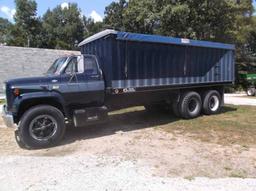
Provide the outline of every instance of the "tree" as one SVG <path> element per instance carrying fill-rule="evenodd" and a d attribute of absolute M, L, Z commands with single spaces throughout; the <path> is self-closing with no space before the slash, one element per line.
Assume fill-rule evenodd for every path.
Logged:
<path fill-rule="evenodd" d="M 83 17 L 83 22 L 85 29 L 84 34 L 84 38 L 86 38 L 95 34 L 103 30 L 104 28 L 104 23 L 102 22 L 94 22 L 94 20 L 90 18 L 88 18 L 84 16 Z"/>
<path fill-rule="evenodd" d="M 222 41 L 227 41 L 229 35 L 229 31 L 233 28 L 233 24 L 234 16 L 231 11 L 231 6 L 224 0 L 217 0 L 213 1 L 205 0 L 200 0 L 196 1 L 190 0 L 186 1 L 180 0 L 173 3 L 164 4 L 160 12 L 160 33 L 167 35 L 175 36 L 180 37 L 184 37 L 201 40 Z"/>
<path fill-rule="evenodd" d="M 7 44 L 7 43 L 10 38 L 10 29 L 12 25 L 12 23 L 11 23 L 6 19 L 4 19 L 0 17 L 0 44 Z"/>
<path fill-rule="evenodd" d="M 179 37 L 184 37 L 201 40 L 206 40 L 226 42 L 237 42 L 239 41 L 244 42 L 245 38 L 244 34 L 248 34 L 248 26 L 251 26 L 250 21 L 253 10 L 252 0 L 245 0 L 241 1 L 233 0 L 216 0 L 212 1 L 208 0 L 150 0 L 152 1 L 144 0 L 130 0 L 127 2 L 124 0 L 119 0 L 119 2 L 113 2 L 107 7 L 105 12 L 106 16 L 105 23 L 115 28 L 117 26 L 127 31 L 154 34 L 158 34 Z M 121 17 L 123 21 L 119 21 Z"/>
<path fill-rule="evenodd" d="M 72 3 L 66 8 L 62 8 L 60 5 L 55 8 L 52 10 L 47 10 L 43 17 L 43 31 L 45 35 L 45 44 L 48 48 L 67 49 L 76 49 L 76 47 L 77 43 L 83 40 L 84 26 L 81 17 L 81 12 L 78 8 L 76 3 Z"/>
<path fill-rule="evenodd" d="M 255 57 L 256 57 L 256 18 L 254 15 L 252 22 L 253 22 L 252 25 L 251 30 L 250 30 L 247 38 L 246 39 L 246 43 L 245 43 L 247 51 L 246 51 L 248 55 Z"/>
<path fill-rule="evenodd" d="M 234 40 L 235 38 L 234 42 L 236 45 L 236 53 L 237 73 L 245 73 L 243 72 L 249 73 L 256 70 L 255 59 L 256 61 L 255 55 L 256 57 L 255 46 L 255 40 L 256 21 L 254 17 L 253 16 L 254 9 L 252 4 L 252 0 L 245 0 L 243 1 L 239 1 L 234 8 L 234 9 L 236 13 L 236 18 L 234 23 L 235 25 L 235 30 L 231 32 L 233 32 Z M 238 82 L 240 76 L 238 74 Z"/>
<path fill-rule="evenodd" d="M 124 29 L 124 22 L 123 24 L 124 16 L 124 11 L 127 7 L 127 3 L 126 0 L 119 0 L 119 2 L 113 2 L 108 6 L 105 9 L 105 14 L 104 23 L 108 26 L 109 26 L 114 29 L 118 29 L 120 30 Z"/>
<path fill-rule="evenodd" d="M 241 53 L 244 52 L 243 54 L 245 53 L 246 49 L 243 48 L 245 43 L 246 43 L 251 31 L 255 30 L 255 24 L 253 24 L 253 17 L 252 17 L 254 10 L 252 2 L 252 0 L 242 0 L 244 1 L 239 1 L 235 4 L 233 6 L 233 11 L 235 15 L 234 24 L 234 31 L 233 29 L 232 34 L 234 37 L 234 43 L 236 43 L 237 47 L 240 49 Z"/>
<path fill-rule="evenodd" d="M 37 41 L 38 35 L 40 32 L 40 22 L 38 18 L 37 17 L 37 3 L 33 0 L 15 0 L 16 6 L 16 13 L 14 17 L 16 27 L 14 27 L 17 33 L 18 30 L 19 34 L 17 38 L 19 38 L 22 42 L 23 46 L 27 45 L 28 47 L 32 46 L 33 47 L 37 47 Z"/>
<path fill-rule="evenodd" d="M 126 31 L 143 33 L 149 34 L 153 34 L 156 28 L 156 24 L 158 23 L 158 15 L 155 10 L 155 5 L 153 1 L 149 1 L 143 0 L 142 1 L 136 0 L 130 0 L 127 7 L 124 11 L 123 15 L 124 19 L 124 27 Z"/>

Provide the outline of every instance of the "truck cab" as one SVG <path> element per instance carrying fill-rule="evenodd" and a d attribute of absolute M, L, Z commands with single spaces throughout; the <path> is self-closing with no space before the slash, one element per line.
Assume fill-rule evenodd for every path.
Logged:
<path fill-rule="evenodd" d="M 65 129 L 65 123 L 72 123 L 76 126 L 82 126 L 86 123 L 97 121 L 106 117 L 106 108 L 103 107 L 105 96 L 105 84 L 102 70 L 100 69 L 97 57 L 93 55 L 73 55 L 59 58 L 53 63 L 44 76 L 27 78 L 22 78 L 10 80 L 5 83 L 6 101 L 7 104 L 4 106 L 3 117 L 7 125 L 11 128 L 14 124 L 18 125 L 18 138 L 21 144 L 28 148 L 29 147 L 35 148 L 48 146 L 57 142 L 64 133 Z"/>

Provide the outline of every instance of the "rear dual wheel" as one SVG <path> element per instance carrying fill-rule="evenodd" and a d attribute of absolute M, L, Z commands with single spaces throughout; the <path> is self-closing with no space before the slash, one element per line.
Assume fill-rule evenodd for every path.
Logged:
<path fill-rule="evenodd" d="M 202 107 L 202 103 L 200 95 L 196 92 L 187 92 L 182 96 L 180 106 L 179 105 L 180 112 L 182 117 L 186 119 L 190 119 L 198 117 L 200 115 Z"/>
<path fill-rule="evenodd" d="M 201 115 L 202 110 L 204 114 L 209 115 L 215 114 L 219 113 L 221 106 L 221 97 L 218 91 L 212 90 L 210 90 L 206 92 L 205 93 L 202 100 L 201 96 L 196 92 L 190 91 L 192 92 L 185 92 L 181 97 L 179 102 L 174 102 L 172 106 L 173 113 L 178 117 L 181 117 L 185 119 L 192 119 L 197 117 Z"/>
<path fill-rule="evenodd" d="M 200 95 L 196 92 L 190 91 L 192 92 L 185 92 L 181 97 L 179 102 L 174 102 L 172 106 L 173 113 L 178 117 L 181 117 L 185 119 L 190 119 L 198 117 L 200 115 L 202 107 L 202 103 Z"/>
<path fill-rule="evenodd" d="M 203 110 L 204 114 L 209 115 L 218 114 L 220 112 L 221 106 L 221 97 L 219 92 L 215 90 L 210 90 L 206 92 L 205 91 L 203 105 Z"/>

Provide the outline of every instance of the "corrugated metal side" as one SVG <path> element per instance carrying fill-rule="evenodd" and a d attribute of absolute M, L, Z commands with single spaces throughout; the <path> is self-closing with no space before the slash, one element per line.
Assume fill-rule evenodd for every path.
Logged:
<path fill-rule="evenodd" d="M 100 59 L 107 83 L 107 87 L 118 88 L 130 88 L 160 86 L 185 85 L 191 85 L 211 83 L 229 83 L 234 81 L 234 50 L 187 46 L 142 42 L 117 40 L 112 36 L 104 39 L 100 39 L 85 45 L 82 48 L 82 53 L 89 54 L 95 54 Z"/>
<path fill-rule="evenodd" d="M 96 40 L 87 44 L 82 46 L 81 49 L 81 53 L 84 54 L 89 54 L 96 55 L 98 59 L 100 66 L 104 73 L 104 75 L 106 82 L 107 87 L 111 87 L 112 85 L 111 83 L 113 78 L 111 77 L 113 76 L 112 72 L 113 72 L 112 68 L 113 60 L 112 62 L 113 56 L 113 45 L 115 42 L 115 40 L 111 34 L 110 36 Z"/>
<path fill-rule="evenodd" d="M 116 53 L 113 59 L 115 64 L 112 84 L 113 88 L 145 87 L 156 86 L 181 85 L 212 83 L 217 83 L 230 82 L 234 81 L 234 51 L 222 49 L 197 47 L 173 45 L 127 41 L 117 41 L 116 46 Z"/>

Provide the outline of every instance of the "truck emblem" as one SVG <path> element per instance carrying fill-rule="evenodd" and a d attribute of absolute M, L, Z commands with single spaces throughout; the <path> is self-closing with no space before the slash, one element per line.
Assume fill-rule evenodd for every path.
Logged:
<path fill-rule="evenodd" d="M 135 88 L 127 88 L 123 89 L 123 92 L 125 93 L 136 92 Z"/>
<path fill-rule="evenodd" d="M 118 91 L 120 90 L 116 89 L 114 90 L 115 94 L 118 94 L 120 92 Z"/>
<path fill-rule="evenodd" d="M 190 43 L 190 40 L 188 39 L 182 38 L 181 41 L 181 43 L 188 44 Z"/>

